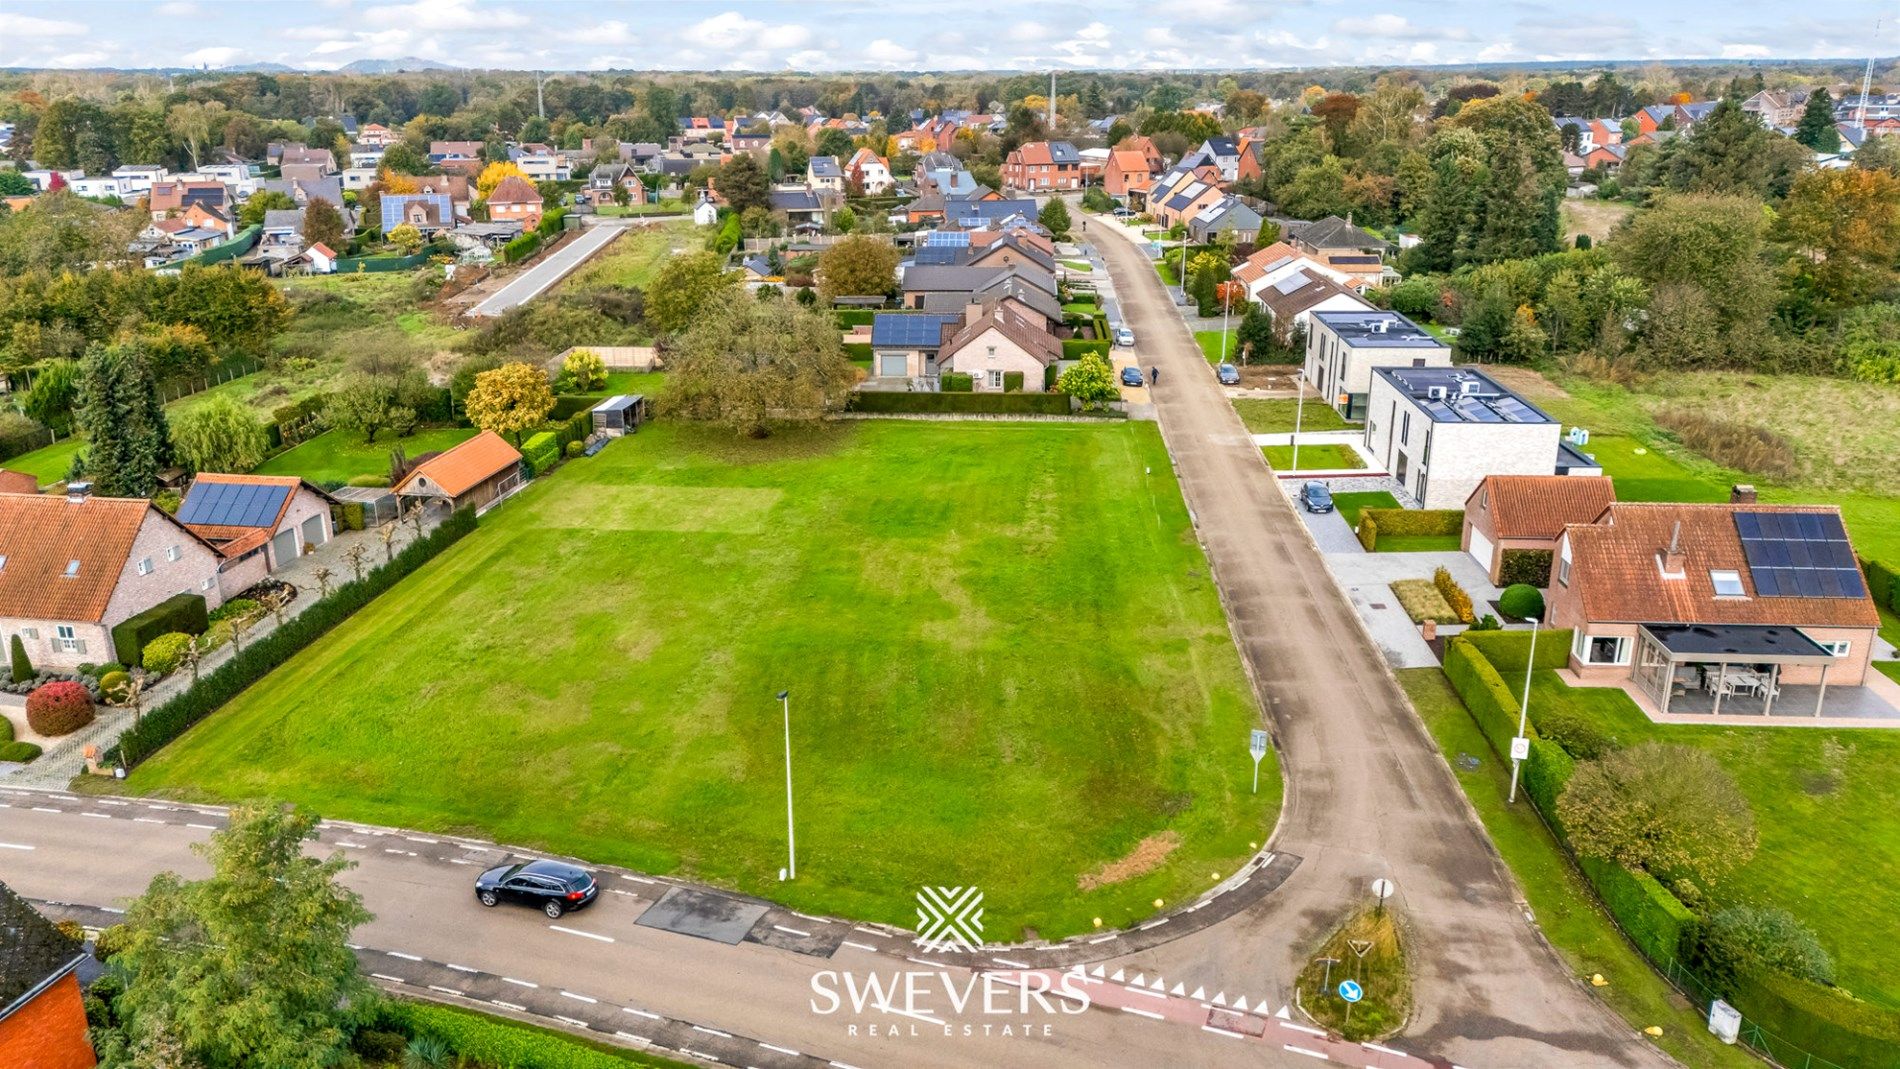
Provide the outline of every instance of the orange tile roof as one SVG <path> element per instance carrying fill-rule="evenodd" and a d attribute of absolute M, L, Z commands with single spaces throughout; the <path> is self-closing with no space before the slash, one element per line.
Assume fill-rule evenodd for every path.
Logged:
<path fill-rule="evenodd" d="M 1493 532 L 1497 537 L 1554 539 L 1562 534 L 1567 525 L 1593 522 L 1615 498 L 1614 484 L 1610 478 L 1602 476 L 1531 475 L 1491 475 L 1486 478 L 1467 500 L 1467 512 L 1473 498 L 1483 493 Z"/>
<path fill-rule="evenodd" d="M 490 431 L 483 432 L 422 463 L 408 473 L 393 489 L 400 494 L 416 479 L 426 477 L 451 497 L 457 497 L 521 460 L 521 454 L 502 437 Z"/>
<path fill-rule="evenodd" d="M 0 616 L 34 620 L 97 621 L 104 615 L 138 533 L 148 513 L 157 511 L 148 499 L 88 497 L 75 504 L 64 495 L 18 494 L 0 494 Z M 77 560 L 80 567 L 70 578 L 65 575 L 69 562 Z"/>
<path fill-rule="evenodd" d="M 499 182 L 490 193 L 487 199 L 489 203 L 521 203 L 540 204 L 544 199 L 532 183 L 519 175 L 510 175 Z"/>
<path fill-rule="evenodd" d="M 1233 270 L 1233 277 L 1245 283 L 1251 283 L 1264 277 L 1267 265 L 1287 256 L 1301 257 L 1305 255 L 1285 241 L 1277 241 L 1270 245 L 1255 251 L 1240 265 Z"/>
<path fill-rule="evenodd" d="M 0 493 L 14 493 L 37 494 L 39 490 L 37 478 L 28 473 L 7 469 L 0 469 Z"/>
<path fill-rule="evenodd" d="M 1569 525 L 1565 530 L 1571 546 L 1571 575 L 1586 621 L 1599 622 L 1741 624 L 1878 628 L 1880 620 L 1871 596 L 1848 598 L 1758 596 L 1734 520 L 1735 512 L 1801 512 L 1840 515 L 1839 507 L 1708 504 L 1664 504 L 1619 502 L 1610 504 L 1596 523 Z M 1738 571 L 1746 597 L 1715 597 L 1710 569 Z M 1657 559 L 1674 536 L 1684 557 L 1682 578 L 1664 579 Z"/>

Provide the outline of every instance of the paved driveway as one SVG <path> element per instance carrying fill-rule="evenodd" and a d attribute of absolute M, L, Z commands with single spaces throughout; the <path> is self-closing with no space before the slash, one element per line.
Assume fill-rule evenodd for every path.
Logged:
<path fill-rule="evenodd" d="M 582 233 L 526 270 L 508 284 L 475 306 L 469 314 L 476 316 L 497 317 L 514 307 L 532 300 L 582 264 L 629 228 L 628 224 L 603 224 L 583 229 Z"/>

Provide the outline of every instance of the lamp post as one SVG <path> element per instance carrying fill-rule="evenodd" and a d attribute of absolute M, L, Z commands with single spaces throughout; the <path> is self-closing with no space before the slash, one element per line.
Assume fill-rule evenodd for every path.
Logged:
<path fill-rule="evenodd" d="M 1185 229 L 1180 244 L 1180 268 L 1178 278 L 1181 303 L 1185 303 L 1186 255 L 1188 234 Z"/>
<path fill-rule="evenodd" d="M 1299 437 L 1303 418 L 1303 407 L 1305 387 L 1300 378 L 1296 376 L 1296 421 L 1292 441 L 1292 471 L 1298 472 Z"/>
<path fill-rule="evenodd" d="M 1533 617 L 1530 647 L 1527 662 L 1520 706 L 1520 720 L 1516 737 L 1512 741 L 1512 773 L 1509 794 L 1507 802 L 1514 803 L 1522 762 L 1528 754 L 1528 740 L 1525 736 L 1528 708 L 1528 698 L 1535 655 L 1535 649 L 1540 621 L 1540 617 Z"/>
<path fill-rule="evenodd" d="M 1221 347 L 1221 363 L 1226 363 L 1227 357 L 1229 326 L 1229 319 L 1231 308 L 1231 290 L 1224 288 L 1219 291 L 1222 297 L 1223 325 Z M 1229 283 L 1222 283 L 1223 288 L 1231 284 Z"/>
<path fill-rule="evenodd" d="M 788 856 L 788 869 L 782 879 L 796 879 L 796 861 L 795 838 L 793 818 L 793 803 L 789 721 L 789 690 L 782 690 L 775 696 L 781 701 L 783 714 L 787 803 Z"/>

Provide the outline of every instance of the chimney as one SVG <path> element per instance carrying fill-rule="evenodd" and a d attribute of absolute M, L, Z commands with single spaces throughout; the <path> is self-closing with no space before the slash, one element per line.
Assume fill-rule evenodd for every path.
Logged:
<path fill-rule="evenodd" d="M 1733 484 L 1731 488 L 1730 497 L 1730 504 L 1756 504 L 1758 499 L 1757 490 L 1753 484 Z"/>
<path fill-rule="evenodd" d="M 92 483 L 88 481 L 80 481 L 67 484 L 67 500 L 73 504 L 81 504 L 90 497 L 92 492 Z"/>
<path fill-rule="evenodd" d="M 1667 576 L 1678 577 L 1684 573 L 1685 555 L 1679 546 L 1680 530 L 1680 522 L 1678 519 L 1674 525 L 1670 542 L 1661 555 L 1661 569 Z"/>

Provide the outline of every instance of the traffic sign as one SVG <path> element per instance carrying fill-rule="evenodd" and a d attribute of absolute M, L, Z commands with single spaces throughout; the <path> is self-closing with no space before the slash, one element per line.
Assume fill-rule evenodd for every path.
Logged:
<path fill-rule="evenodd" d="M 1339 997 L 1350 1004 L 1358 1003 L 1363 997 L 1363 991 L 1360 984 L 1352 980 L 1342 980 L 1337 989 Z"/>
<path fill-rule="evenodd" d="M 1254 764 L 1253 787 L 1253 793 L 1257 794 L 1259 771 L 1260 764 L 1268 750 L 1268 734 L 1265 730 L 1255 729 L 1250 732 L 1249 751 Z"/>
<path fill-rule="evenodd" d="M 1528 758 L 1530 750 L 1530 740 L 1523 736 L 1518 736 L 1511 739 L 1510 750 L 1510 756 L 1513 761 L 1522 761 Z"/>

